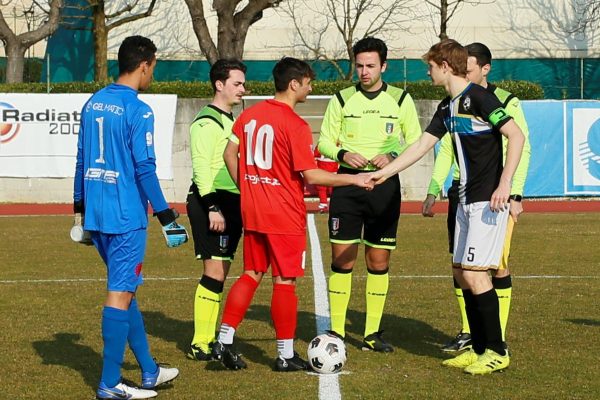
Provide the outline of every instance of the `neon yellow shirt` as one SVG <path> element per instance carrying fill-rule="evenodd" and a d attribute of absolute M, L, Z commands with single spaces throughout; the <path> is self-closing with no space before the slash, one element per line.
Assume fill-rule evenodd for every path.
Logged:
<path fill-rule="evenodd" d="M 231 133 L 234 120 L 232 115 L 225 112 L 212 105 L 208 105 L 199 112 L 190 127 L 190 145 L 193 174 L 192 180 L 196 185 L 201 196 L 204 196 L 217 190 L 225 190 L 234 193 L 240 193 L 225 167 L 223 153 Z"/>
<path fill-rule="evenodd" d="M 358 85 L 344 89 L 336 94 L 330 101 L 326 110 L 321 128 L 318 146 L 320 153 L 329 158 L 340 161 L 342 166 L 351 168 L 337 157 L 341 150 L 357 153 L 370 160 L 379 154 L 400 153 L 413 142 L 417 141 L 422 133 L 414 103 L 409 94 L 401 89 L 385 84 L 373 99 L 369 93 L 364 93 Z M 374 170 L 373 166 L 369 165 L 364 170 Z"/>

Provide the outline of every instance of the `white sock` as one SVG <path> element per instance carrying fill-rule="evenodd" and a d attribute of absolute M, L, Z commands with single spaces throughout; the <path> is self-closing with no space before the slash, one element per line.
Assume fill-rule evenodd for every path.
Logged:
<path fill-rule="evenodd" d="M 234 335 L 236 330 L 232 327 L 226 324 L 222 324 L 220 328 L 220 331 L 218 339 L 219 342 L 226 345 L 229 345 L 233 344 Z"/>
<path fill-rule="evenodd" d="M 294 357 L 294 339 L 287 339 L 279 340 L 278 338 L 277 342 L 277 346 L 278 356 L 279 356 L 285 359 L 289 359 Z"/>

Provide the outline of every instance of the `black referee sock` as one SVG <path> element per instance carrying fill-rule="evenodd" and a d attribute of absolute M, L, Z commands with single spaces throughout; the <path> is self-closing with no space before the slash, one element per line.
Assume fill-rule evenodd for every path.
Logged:
<path fill-rule="evenodd" d="M 484 293 L 474 296 L 485 337 L 485 347 L 492 350 L 501 355 L 505 355 L 505 352 L 502 339 L 502 334 L 499 315 L 499 307 L 498 298 L 495 290 L 492 289 Z"/>

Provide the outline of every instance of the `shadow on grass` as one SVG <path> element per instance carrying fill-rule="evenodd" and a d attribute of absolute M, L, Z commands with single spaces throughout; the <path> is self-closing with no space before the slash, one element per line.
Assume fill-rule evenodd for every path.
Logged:
<path fill-rule="evenodd" d="M 183 321 L 166 316 L 163 312 L 151 311 L 142 311 L 143 315 L 147 334 L 160 338 L 165 341 L 175 343 L 178 350 L 185 354 L 189 351 L 191 341 L 194 331 L 194 326 L 193 321 L 189 320 Z"/>
<path fill-rule="evenodd" d="M 149 311 L 145 311 L 143 314 L 145 322 L 146 332 L 150 335 L 160 338 L 165 341 L 174 342 L 178 350 L 184 355 L 188 352 L 194 330 L 193 321 L 184 321 L 171 318 L 161 312 Z M 269 357 L 261 347 L 254 345 L 243 339 L 236 339 L 236 349 L 243 354 L 245 358 L 255 363 L 269 365 L 273 363 L 275 356 Z M 270 321 L 270 316 L 268 308 L 260 305 L 256 306 L 252 305 L 246 315 L 246 319 L 259 320 Z M 206 370 L 218 370 L 225 369 L 220 363 L 212 362 L 206 364 Z M 244 336 L 243 321 L 239 332 Z M 216 325 L 218 330 L 220 322 Z"/>
<path fill-rule="evenodd" d="M 584 319 L 567 319 L 565 320 L 574 324 L 586 326 L 600 326 L 600 320 Z"/>
<path fill-rule="evenodd" d="M 395 347 L 416 355 L 426 356 L 440 359 L 444 358 L 439 346 L 451 339 L 448 335 L 421 321 L 388 314 L 384 314 L 381 326 L 385 328 L 385 340 Z M 252 337 L 252 333 L 245 329 L 243 320 L 239 328 L 235 343 L 237 350 L 243 354 L 248 360 L 259 364 L 272 365 L 276 356 L 275 349 L 275 333 L 271 320 L 269 305 L 258 304 L 251 306 L 245 316 L 245 320 L 264 322 L 264 328 L 260 326 L 261 332 L 261 339 Z M 175 343 L 178 350 L 184 355 L 188 352 L 193 332 L 193 321 L 185 321 L 174 319 L 161 312 L 148 311 L 143 312 L 147 333 L 166 341 Z M 349 309 L 347 315 L 348 321 L 346 343 L 361 349 L 362 343 L 365 313 Z M 296 336 L 298 340 L 308 343 L 316 335 L 315 318 L 314 312 L 299 311 Z M 251 343 L 259 340 L 273 340 L 273 353 Z M 206 370 L 219 370 L 224 368 L 218 363 L 206 363 Z M 268 329 L 271 335 L 268 339 L 264 339 L 263 329 Z"/>
<path fill-rule="evenodd" d="M 445 358 L 443 354 L 440 350 L 440 344 L 444 343 L 451 339 L 448 335 L 422 321 L 389 314 L 384 314 L 380 325 L 381 329 L 385 330 L 384 340 L 396 348 L 401 349 L 412 354 L 431 357 L 441 359 Z M 364 334 L 365 312 L 349 309 L 347 313 L 346 336 L 346 342 L 358 348 L 362 348 L 362 341 Z"/>
<path fill-rule="evenodd" d="M 384 339 L 395 347 L 416 355 L 426 356 L 441 359 L 446 358 L 440 350 L 440 345 L 452 339 L 447 334 L 422 321 L 389 314 L 384 314 L 381 325 L 386 330 Z M 349 309 L 347 313 L 348 322 L 346 328 L 347 332 L 346 343 L 357 348 L 362 348 L 363 333 L 365 318 L 365 313 Z M 300 311 L 298 315 L 298 322 L 296 336 L 300 341 L 309 342 L 316 335 L 316 324 L 314 312 Z M 269 324 L 272 331 L 273 339 L 275 341 L 275 334 L 270 321 L 270 307 L 265 305 L 253 305 L 246 315 L 246 319 L 251 319 L 257 321 L 264 321 Z M 239 328 L 243 330 L 243 325 Z"/>
<path fill-rule="evenodd" d="M 89 346 L 76 343 L 81 339 L 81 335 L 74 333 L 56 333 L 53 340 L 39 341 L 33 342 L 32 346 L 41 358 L 44 365 L 55 365 L 67 367 L 80 373 L 86 385 L 95 391 L 99 382 L 102 368 L 102 356 Z M 123 368 L 129 370 L 137 370 L 139 366 L 128 363 L 124 363 Z"/>

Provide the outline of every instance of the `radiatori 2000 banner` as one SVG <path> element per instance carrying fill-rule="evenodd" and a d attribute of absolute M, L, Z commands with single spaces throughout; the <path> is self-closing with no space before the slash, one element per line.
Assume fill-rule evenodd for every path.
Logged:
<path fill-rule="evenodd" d="M 74 177 L 74 171 L 78 137 L 82 107 L 91 94 L 10 94 L 0 93 L 0 177 Z M 147 103 L 154 111 L 155 117 L 154 137 L 157 162 L 157 174 L 160 179 L 172 179 L 172 142 L 177 99 L 176 95 L 139 95 L 140 99 Z"/>

